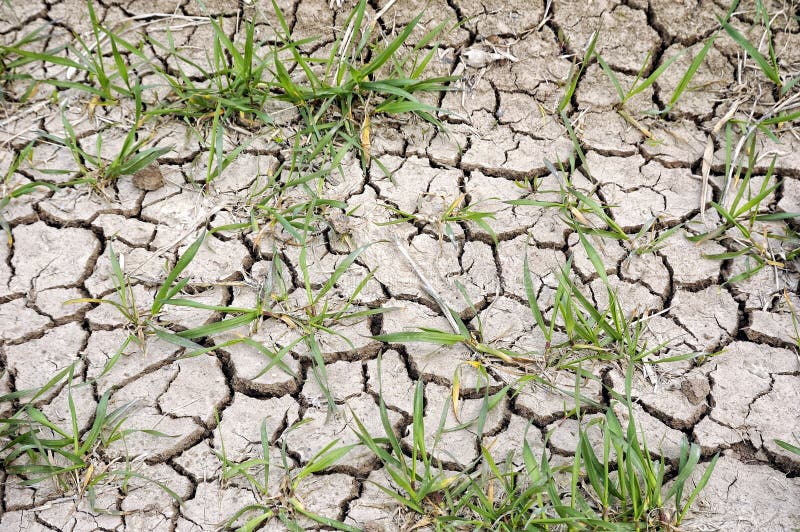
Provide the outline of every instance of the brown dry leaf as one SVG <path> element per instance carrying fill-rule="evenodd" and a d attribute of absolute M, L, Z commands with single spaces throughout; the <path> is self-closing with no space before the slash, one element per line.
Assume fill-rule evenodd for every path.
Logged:
<path fill-rule="evenodd" d="M 460 385 L 459 368 L 454 373 L 453 381 L 453 385 L 451 389 L 452 404 L 452 408 L 454 416 L 457 422 L 461 422 L 459 418 L 458 411 L 458 403 L 460 392 Z"/>
<path fill-rule="evenodd" d="M 280 320 L 284 322 L 288 327 L 292 329 L 296 328 L 297 325 L 289 316 L 285 315 L 280 315 Z"/>
<path fill-rule="evenodd" d="M 573 206 L 570 206 L 570 211 L 577 220 L 588 227 L 592 226 L 591 222 L 584 216 L 582 212 Z"/>
<path fill-rule="evenodd" d="M 88 115 L 90 118 L 94 118 L 96 106 L 102 105 L 99 96 L 94 96 L 90 101 L 87 106 Z"/>
<path fill-rule="evenodd" d="M 617 112 L 623 119 L 638 130 L 643 135 L 650 140 L 656 140 L 653 134 L 647 129 L 637 120 L 626 111 L 620 108 Z"/>
<path fill-rule="evenodd" d="M 429 517 L 426 516 L 421 519 L 417 522 L 410 528 L 408 529 L 410 532 L 416 530 L 426 527 L 433 522 L 432 521 Z"/>
<path fill-rule="evenodd" d="M 701 196 L 700 203 L 700 211 L 701 217 L 704 217 L 705 211 L 705 207 L 708 188 L 708 181 L 714 153 L 714 144 L 712 135 L 707 136 L 707 141 L 702 160 L 702 170 L 701 174 L 702 178 Z"/>
<path fill-rule="evenodd" d="M 361 127 L 360 138 L 363 156 L 366 165 L 369 166 L 371 158 L 370 149 L 371 151 L 371 128 L 369 114 L 370 113 L 366 112 Z"/>

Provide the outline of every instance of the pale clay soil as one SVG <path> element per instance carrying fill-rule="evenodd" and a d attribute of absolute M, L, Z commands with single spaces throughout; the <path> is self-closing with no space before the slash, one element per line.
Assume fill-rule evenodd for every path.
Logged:
<path fill-rule="evenodd" d="M 150 337 L 145 355 L 133 344 L 106 377 L 75 391 L 80 427 L 87 428 L 101 393 L 114 388 L 110 408 L 136 401 L 125 427 L 157 430 L 177 437 L 160 439 L 140 432 L 106 450 L 107 458 L 140 456 L 135 465 L 143 475 L 164 483 L 187 501 L 182 508 L 155 486 L 134 480 L 124 496 L 116 484 L 99 489 L 97 507 L 117 511 L 102 515 L 56 491 L 48 481 L 31 489 L 0 472 L 0 530 L 209 530 L 256 497 L 242 480 L 222 485 L 215 451 L 224 448 L 233 462 L 260 456 L 259 429 L 262 419 L 273 444 L 299 419 L 312 420 L 286 435 L 289 462 L 299 467 L 331 440 L 354 443 L 351 411 L 379 436 L 377 356 L 382 353 L 383 396 L 398 434 L 408 438 L 415 382 L 425 382 L 425 426 L 433 434 L 459 367 L 463 420 L 478 412 L 483 394 L 467 348 L 415 344 L 384 346 L 369 335 L 427 326 L 448 330 L 448 323 L 391 241 L 397 235 L 447 302 L 475 325 L 474 313 L 455 285 L 460 281 L 479 313 L 487 341 L 522 352 L 542 350 L 544 341 L 527 307 L 522 263 L 526 252 L 541 303 L 549 310 L 556 284 L 553 271 L 572 255 L 579 281 L 602 309 L 608 296 L 578 240 L 554 209 L 512 206 L 501 202 L 530 195 L 513 180 L 542 175 L 540 190 L 558 188 L 542 160 L 565 160 L 573 146 L 562 124 L 552 113 L 575 54 L 601 23 L 598 49 L 623 82 L 631 82 L 648 52 L 657 62 L 708 37 L 727 7 L 723 2 L 557 1 L 550 21 L 537 29 L 545 10 L 542 1 L 432 0 L 422 23 L 468 17 L 468 23 L 448 34 L 431 70 L 445 74 L 455 69 L 459 51 L 494 34 L 519 61 L 465 69 L 466 91 L 423 97 L 457 114 L 449 118 L 449 137 L 415 121 L 374 120 L 372 151 L 394 174 L 390 181 L 374 165 L 366 175 L 354 159 L 327 183 L 324 195 L 359 207 L 348 221 L 340 217 L 310 242 L 308 257 L 313 282 L 322 284 L 350 249 L 372 242 L 335 288 L 344 299 L 369 270 L 375 273 L 355 302 L 359 307 L 396 307 L 383 316 L 338 327 L 355 345 L 329 335 L 320 339 L 338 415 L 327 416 L 326 401 L 312 374 L 309 353 L 299 346 L 283 360 L 298 378 L 275 368 L 259 377 L 265 358 L 244 343 L 186 360 L 178 347 Z M 625 308 L 639 315 L 667 310 L 648 321 L 650 343 L 669 342 L 666 354 L 725 351 L 705 361 L 656 365 L 649 377 L 638 372 L 634 383 L 635 413 L 651 447 L 674 464 L 682 436 L 701 446 L 704 458 L 695 480 L 715 453 L 722 454 L 713 477 L 684 524 L 685 529 L 786 530 L 800 526 L 800 458 L 775 445 L 775 438 L 796 443 L 800 430 L 800 362 L 785 293 L 798 305 L 798 268 L 771 269 L 733 286 L 722 284 L 744 268 L 738 260 L 706 260 L 702 255 L 728 251 L 720 243 L 691 244 L 681 229 L 657 252 L 637 256 L 617 241 L 594 239 Z M 244 130 L 231 132 L 225 149 L 244 141 L 252 142 L 206 193 L 192 182 L 204 180 L 207 155 L 179 121 L 146 123 L 157 144 L 175 146 L 160 162 L 167 185 L 145 193 L 124 176 L 101 195 L 83 187 L 38 192 L 10 203 L 3 214 L 13 227 L 14 247 L 0 246 L 0 393 L 43 385 L 59 369 L 79 359 L 79 380 L 94 379 L 127 335 L 125 320 L 109 305 L 61 305 L 70 298 L 114 296 L 107 250 L 111 240 L 133 282 L 138 304 L 148 306 L 166 270 L 203 229 L 246 220 L 247 192 L 285 157 L 287 146 Z M 702 232 L 700 162 L 708 133 L 730 107 L 731 91 L 738 87 L 736 50 L 729 38 L 718 39 L 676 111 L 663 120 L 642 119 L 660 143 L 652 143 L 614 111 L 615 90 L 595 63 L 586 70 L 569 108 L 592 175 L 576 175 L 575 184 L 610 206 L 616 223 L 633 234 L 657 214 L 664 228 L 686 221 L 689 233 Z M 498 458 L 519 445 L 529 420 L 528 441 L 540 452 L 546 432 L 554 431 L 547 446 L 554 461 L 565 461 L 575 448 L 576 420 L 563 418 L 572 398 L 542 387 L 527 387 L 489 413 L 481 443 L 470 429 L 446 433 L 432 453 L 447 469 L 458 470 L 475 459 L 483 442 Z M 252 306 L 277 245 L 300 301 L 304 290 L 297 269 L 299 250 L 277 234 L 224 231 L 210 236 L 185 274 L 199 285 L 187 297 L 212 305 Z M 331 470 L 302 483 L 298 495 L 309 510 L 372 530 L 397 530 L 403 521 L 391 499 L 366 480 L 388 483 L 385 472 L 368 450 L 356 448 Z M 10 43 L 45 22 L 53 22 L 48 49 L 91 29 L 82 3 L 72 0 L 13 0 L 14 13 L 0 3 L 0 41 Z M 0 119 L 0 175 L 16 151 L 40 131 L 62 134 L 60 118 L 45 90 L 23 109 L 5 102 Z M 392 217 L 382 204 L 435 217 L 462 193 L 497 217 L 489 221 L 500 242 L 472 223 L 455 224 L 455 245 L 432 223 L 373 225 Z M 128 104 L 86 112 L 86 96 L 77 93 L 65 109 L 84 147 L 93 148 L 99 130 L 109 154 L 118 148 L 127 129 Z M 800 141 L 788 133 L 764 149 L 778 154 L 776 173 L 784 182 L 767 201 L 774 211 L 797 211 L 800 204 Z M 344 17 L 324 0 L 279 0 L 297 37 L 320 35 L 323 49 Z M 107 27 L 142 13 L 204 14 L 193 0 L 104 1 L 97 8 Z M 40 169 L 77 169 L 67 149 L 42 143 L 14 180 L 68 180 Z M 181 24 L 173 20 L 175 44 L 200 62 L 211 47 L 208 24 Z M 691 59 L 684 61 L 627 104 L 637 114 L 669 96 Z M 206 0 L 205 6 L 235 38 L 239 21 L 254 9 L 230 0 Z M 788 69 L 800 64 L 800 34 L 796 22 L 783 20 L 775 39 Z M 172 306 L 165 317 L 176 331 L 222 318 L 207 311 Z M 265 320 L 252 338 L 271 344 L 287 344 L 297 334 L 280 321 Z M 40 399 L 44 413 L 68 425 L 65 386 Z M 426 2 L 399 0 L 383 19 L 387 27 L 409 21 Z M 624 389 L 624 374 L 617 364 L 589 366 L 609 388 Z M 603 411 L 610 400 L 597 381 L 586 381 L 583 393 L 601 404 L 587 413 Z M 707 200 L 720 192 L 724 153 L 716 153 Z M 575 376 L 549 370 L 543 376 L 570 392 Z M 164 37 L 165 20 L 152 18 L 136 29 Z M 498 390 L 510 376 L 498 363 L 491 371 L 491 390 Z M 38 67 L 38 75 L 64 76 L 63 67 Z M 250 331 L 244 328 L 213 339 L 218 343 Z M 561 31 L 572 44 L 562 51 L 556 32 Z M 269 25 L 258 26 L 259 38 L 269 37 Z M 147 93 L 150 103 L 166 92 Z M 450 412 L 445 426 L 458 423 Z"/>

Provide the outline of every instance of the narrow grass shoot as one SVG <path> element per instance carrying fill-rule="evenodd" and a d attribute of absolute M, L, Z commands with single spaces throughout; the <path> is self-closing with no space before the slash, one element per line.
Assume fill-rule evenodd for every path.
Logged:
<path fill-rule="evenodd" d="M 658 79 L 684 52 L 674 55 L 665 61 L 649 75 L 645 78 L 641 79 L 647 65 L 651 58 L 651 54 L 648 52 L 636 77 L 629 88 L 623 89 L 618 77 L 598 52 L 595 52 L 595 56 L 602 70 L 610 80 L 616 91 L 619 101 L 616 107 L 616 111 L 621 117 L 638 130 L 646 137 L 652 141 L 656 141 L 652 133 L 641 124 L 630 112 L 625 105 L 635 96 L 652 86 Z"/>
<path fill-rule="evenodd" d="M 63 45 L 41 52 L 27 50 L 25 46 L 37 39 L 40 28 L 14 45 L 0 48 L 0 61 L 3 65 L 3 70 L 10 72 L 7 76 L 16 79 L 30 80 L 31 86 L 26 97 L 31 94 L 39 84 L 47 84 L 59 89 L 73 89 L 91 94 L 92 99 L 89 105 L 90 112 L 99 105 L 112 105 L 118 103 L 121 98 L 134 98 L 131 72 L 143 67 L 154 68 L 154 63 L 136 46 L 123 39 L 121 35 L 103 26 L 98 18 L 92 0 L 87 0 L 86 9 L 91 27 L 91 35 L 87 38 L 79 34 L 74 35 L 75 42 Z M 28 64 L 37 62 L 46 63 L 63 67 L 63 72 L 44 79 L 35 79 L 25 74 L 15 74 L 16 70 Z M 86 81 L 73 81 L 79 72 L 86 75 Z M 140 61 L 134 64 L 128 59 L 131 55 L 137 57 Z M 107 64 L 106 55 L 110 53 L 114 65 Z M 128 51 L 128 57 L 123 56 L 123 51 Z M 105 47 L 110 43 L 110 51 Z M 4 61 L 4 57 L 13 59 Z"/>
<path fill-rule="evenodd" d="M 419 101 L 413 93 L 446 90 L 446 84 L 454 79 L 448 77 L 422 78 L 423 71 L 433 56 L 430 51 L 420 60 L 394 61 L 397 55 L 421 20 L 421 13 L 406 25 L 393 39 L 382 42 L 376 39 L 375 24 L 366 24 L 367 0 L 359 0 L 344 23 L 346 30 L 338 36 L 328 57 L 313 60 L 305 57 L 299 50 L 300 43 L 293 40 L 289 27 L 277 3 L 273 0 L 273 6 L 280 23 L 282 49 L 290 52 L 294 62 L 305 75 L 304 85 L 295 81 L 278 56 L 278 49 L 274 51 L 273 69 L 274 89 L 279 92 L 277 97 L 296 106 L 300 112 L 305 126 L 305 132 L 313 137 L 312 144 L 327 138 L 325 152 L 331 159 L 336 150 L 335 142 L 360 151 L 364 162 L 368 161 L 369 115 L 411 113 L 439 128 L 443 125 L 435 115 L 441 110 Z M 423 42 L 430 43 L 445 27 L 440 25 L 425 34 Z M 313 67 L 315 62 L 325 65 L 325 75 L 318 75 Z M 412 55 L 423 52 L 418 46 L 411 51 Z"/>
<path fill-rule="evenodd" d="M 145 148 L 150 139 L 146 137 L 138 140 L 139 133 L 138 128 L 141 123 L 142 115 L 141 86 L 137 80 L 132 90 L 134 96 L 135 112 L 133 118 L 133 125 L 125 136 L 120 151 L 109 161 L 101 157 L 103 138 L 102 132 L 97 133 L 94 153 L 85 150 L 80 146 L 74 129 L 66 117 L 62 112 L 62 122 L 64 129 L 65 137 L 61 138 L 51 134 L 43 135 L 45 139 L 64 146 L 69 149 L 80 171 L 80 178 L 77 182 L 87 182 L 99 189 L 103 189 L 121 176 L 131 175 L 153 163 L 161 156 L 171 151 L 171 147 Z"/>
<path fill-rule="evenodd" d="M 467 222 L 473 223 L 489 234 L 493 241 L 497 244 L 497 236 L 487 221 L 495 217 L 493 212 L 483 211 L 476 209 L 477 204 L 462 205 L 467 194 L 462 194 L 446 206 L 439 216 L 405 212 L 390 205 L 383 204 L 383 207 L 398 216 L 395 220 L 375 224 L 379 226 L 397 224 L 410 221 L 432 225 L 436 228 L 440 241 L 445 234 L 453 242 L 457 241 L 452 225 Z"/>
<path fill-rule="evenodd" d="M 773 181 L 776 158 L 773 158 L 760 186 L 756 188 L 751 187 L 754 170 L 756 153 L 754 149 L 748 159 L 748 164 L 742 177 L 736 176 L 739 183 L 734 196 L 720 203 L 711 201 L 712 208 L 719 214 L 722 223 L 708 231 L 689 237 L 690 241 L 701 243 L 708 240 L 726 241 L 735 248 L 724 253 L 703 255 L 707 258 L 715 260 L 727 260 L 745 256 L 754 265 L 727 280 L 725 284 L 734 284 L 753 276 L 765 267 L 784 268 L 788 258 L 800 248 L 800 241 L 793 237 L 790 229 L 785 224 L 781 225 L 783 233 L 776 231 L 775 222 L 781 222 L 800 217 L 800 213 L 785 212 L 777 213 L 765 212 L 764 203 L 780 186 L 780 181 Z"/>
<path fill-rule="evenodd" d="M 769 18 L 766 17 L 761 19 L 765 24 L 765 36 L 769 52 L 769 58 L 765 57 L 751 42 L 725 20 L 719 19 L 720 25 L 728 34 L 755 62 L 758 67 L 762 72 L 776 87 L 780 92 L 781 95 L 785 94 L 781 77 L 774 50 L 772 39 L 772 35 Z"/>
<path fill-rule="evenodd" d="M 166 301 L 171 299 L 181 291 L 189 281 L 189 278 L 177 279 L 180 275 L 191 262 L 199 250 L 205 239 L 206 236 L 204 232 L 192 243 L 176 262 L 174 266 L 169 272 L 165 280 L 157 292 L 151 308 L 151 315 L 156 316 L 161 310 Z"/>
<path fill-rule="evenodd" d="M 219 429 L 221 425 L 218 415 L 215 411 L 216 422 L 220 444 L 220 451 L 214 451 L 221 464 L 223 473 L 222 477 L 223 481 L 229 481 L 237 477 L 244 477 L 261 497 L 269 497 L 269 491 L 270 454 L 269 454 L 270 442 L 266 432 L 266 418 L 262 421 L 259 432 L 262 456 L 258 458 L 254 458 L 239 462 L 233 462 L 228 458 L 222 433 Z M 236 515 L 231 523 L 238 519 Z M 254 468 L 257 471 L 251 472 Z"/>
<path fill-rule="evenodd" d="M 715 31 L 711 36 L 707 38 L 699 53 L 694 57 L 687 70 L 680 79 L 673 92 L 661 113 L 662 114 L 670 112 L 675 106 L 685 91 L 689 89 L 691 81 L 702 64 L 715 41 L 719 35 L 719 31 Z M 739 4 L 739 0 L 734 0 L 724 18 L 719 19 L 721 25 L 727 24 Z"/>
<path fill-rule="evenodd" d="M 86 496 L 90 502 L 95 500 L 95 489 L 99 486 L 118 481 L 123 487 L 132 478 L 139 478 L 157 485 L 180 503 L 180 497 L 164 484 L 153 481 L 131 469 L 127 462 L 121 469 L 104 459 L 103 450 L 134 432 L 145 432 L 152 435 L 164 437 L 168 435 L 152 430 L 124 429 L 123 425 L 132 404 L 123 405 L 111 411 L 107 410 L 112 390 L 108 390 L 99 398 L 90 428 L 80 431 L 76 406 L 72 393 L 74 385 L 76 364 L 72 363 L 39 389 L 18 391 L 0 397 L 0 403 L 30 396 L 9 418 L 0 420 L 0 440 L 3 444 L 3 469 L 9 473 L 21 477 L 23 486 L 34 486 L 51 479 L 61 491 L 77 494 L 79 499 Z M 37 398 L 46 393 L 54 391 L 58 386 L 66 386 L 69 421 L 67 426 L 54 422 L 39 408 L 33 405 Z"/>
<path fill-rule="evenodd" d="M 775 440 L 775 443 L 782 448 L 795 454 L 800 456 L 800 447 L 797 446 L 782 440 Z"/>
<path fill-rule="evenodd" d="M 43 188 L 51 190 L 57 190 L 58 186 L 50 183 L 37 181 L 14 185 L 12 181 L 15 173 L 19 168 L 22 162 L 31 159 L 34 147 L 34 143 L 29 143 L 16 154 L 11 161 L 0 186 L 0 227 L 6 234 L 9 248 L 13 245 L 13 238 L 11 228 L 8 222 L 3 216 L 2 212 L 13 200 L 33 193 L 38 189 Z"/>
<path fill-rule="evenodd" d="M 518 354 L 504 348 L 496 348 L 478 338 L 476 334 L 468 329 L 458 315 L 451 311 L 454 318 L 462 330 L 458 333 L 454 333 L 426 327 L 420 327 L 415 331 L 396 332 L 373 336 L 375 340 L 387 343 L 406 343 L 421 342 L 444 346 L 461 344 L 478 354 L 496 358 L 508 363 L 513 363 Z"/>
<path fill-rule="evenodd" d="M 146 322 L 146 317 L 136 303 L 133 288 L 123 269 L 118 256 L 113 250 L 113 246 L 109 241 L 108 254 L 112 271 L 112 281 L 114 285 L 114 291 L 117 296 L 118 301 L 107 298 L 80 298 L 68 300 L 63 304 L 80 304 L 84 303 L 97 304 L 107 304 L 113 306 L 125 319 L 133 337 L 144 351 L 146 347 L 146 336 L 149 327 Z"/>
<path fill-rule="evenodd" d="M 573 96 L 582 75 L 594 54 L 595 47 L 600 32 L 596 31 L 592 33 L 584 51 L 584 55 L 579 65 L 573 64 L 572 69 L 566 83 L 566 89 L 562 97 L 556 110 L 558 114 L 563 113 L 571 102 Z"/>
<path fill-rule="evenodd" d="M 707 39 L 703 47 L 700 51 L 693 59 L 688 69 L 681 78 L 667 103 L 663 112 L 668 112 L 672 110 L 682 95 L 688 88 L 691 81 L 699 68 L 702 64 L 711 48 L 718 34 L 715 34 Z"/>
<path fill-rule="evenodd" d="M 523 266 L 523 282 L 528 303 L 536 323 L 546 339 L 545 350 L 545 355 L 551 347 L 557 314 L 557 310 L 555 308 L 549 324 L 546 323 L 543 317 L 534 288 L 529 266 L 528 257 L 526 252 L 524 259 Z M 559 299 L 557 294 L 556 300 Z"/>
<path fill-rule="evenodd" d="M 405 454 L 390 422 L 387 408 L 379 391 L 379 410 L 384 433 L 381 437 L 371 436 L 358 417 L 353 414 L 356 425 L 353 429 L 362 444 L 371 450 L 381 461 L 392 481 L 400 488 L 400 492 L 377 483 L 377 487 L 397 501 L 402 507 L 410 509 L 419 514 L 424 515 L 430 511 L 434 496 L 441 493 L 453 482 L 455 477 L 446 477 L 441 470 L 433 466 L 426 444 L 424 421 L 424 387 L 421 381 L 416 384 L 413 401 L 411 459 Z M 446 414 L 447 404 L 442 415 Z"/>
<path fill-rule="evenodd" d="M 295 494 L 304 480 L 315 474 L 329 469 L 345 456 L 356 445 L 338 445 L 338 440 L 332 441 L 311 458 L 304 467 L 294 470 L 289 469 L 284 440 L 282 448 L 283 468 L 286 476 L 278 486 L 270 486 L 270 472 L 276 465 L 271 463 L 270 456 L 271 443 L 267 434 L 266 419 L 260 424 L 260 457 L 247 459 L 241 462 L 233 462 L 228 458 L 221 432 L 218 435 L 220 439 L 220 451 L 214 451 L 223 468 L 223 480 L 227 482 L 241 477 L 251 486 L 259 500 L 254 504 L 249 504 L 233 512 L 224 523 L 225 527 L 234 527 L 236 523 L 246 518 L 245 522 L 235 529 L 240 532 L 247 532 L 260 529 L 267 520 L 277 518 L 291 530 L 301 530 L 295 521 L 296 514 L 301 514 L 320 523 L 337 529 L 356 531 L 356 529 L 345 524 L 308 511 Z M 285 435 L 308 421 L 304 420 L 297 423 L 286 430 Z M 221 425 L 217 415 L 217 427 Z"/>
<path fill-rule="evenodd" d="M 350 295 L 342 307 L 334 310 L 329 308 L 329 301 L 326 296 L 369 244 L 364 245 L 353 251 L 340 262 L 326 282 L 317 290 L 313 290 L 307 259 L 307 239 L 314 208 L 313 203 L 307 214 L 299 260 L 299 266 L 306 293 L 308 303 L 304 310 L 305 318 L 298 317 L 292 320 L 303 329 L 303 339 L 310 352 L 313 363 L 313 373 L 327 400 L 329 409 L 333 410 L 335 405 L 332 395 L 330 394 L 324 360 L 318 339 L 318 335 L 323 333 L 339 337 L 353 347 L 352 341 L 330 325 L 347 320 L 363 319 L 369 316 L 385 312 L 390 309 L 350 310 L 354 301 L 371 277 L 372 273 L 365 276 Z"/>
<path fill-rule="evenodd" d="M 574 170 L 574 164 L 570 163 L 570 168 L 567 170 L 562 163 L 561 170 L 557 170 L 553 164 L 545 158 L 544 163 L 548 170 L 559 182 L 559 189 L 548 191 L 538 190 L 534 192 L 558 192 L 561 196 L 561 201 L 546 201 L 529 198 L 503 201 L 509 205 L 555 208 L 561 212 L 563 222 L 576 231 L 588 234 L 595 234 L 623 241 L 628 241 L 630 237 L 613 219 L 606 211 L 608 207 L 599 203 L 572 185 L 570 176 Z M 588 214 L 595 215 L 606 227 L 598 227 L 589 220 Z M 574 138 L 573 143 L 579 148 L 578 138 Z M 584 162 L 584 170 L 588 170 L 588 165 Z M 583 157 L 581 150 L 579 154 Z"/>
<path fill-rule="evenodd" d="M 683 223 L 678 224 L 660 231 L 657 230 L 658 217 L 657 216 L 643 224 L 639 231 L 631 238 L 629 245 L 632 252 L 640 256 L 650 253 L 654 253 L 666 246 L 666 241 L 672 236 L 684 227 Z"/>
<path fill-rule="evenodd" d="M 36 42 L 41 41 L 47 38 L 46 32 L 42 31 L 48 28 L 49 24 L 42 24 L 24 35 L 11 45 L 0 45 L 0 81 L 10 81 L 17 78 L 11 66 L 11 58 L 15 56 L 17 50 L 24 50 L 26 46 Z M 2 83 L 0 86 L 0 101 L 4 100 L 5 96 Z M 28 90 L 28 95 L 34 88 L 33 83 Z M 23 101 L 27 99 L 27 95 L 22 98 Z"/>
<path fill-rule="evenodd" d="M 210 130 L 210 137 L 207 144 L 208 154 L 208 161 L 205 182 L 207 188 L 213 180 L 220 177 L 225 169 L 236 159 L 237 156 L 249 146 L 250 142 L 245 142 L 241 143 L 227 154 L 223 151 L 225 132 L 221 118 L 223 114 L 223 107 L 219 103 L 213 113 L 213 118 Z"/>

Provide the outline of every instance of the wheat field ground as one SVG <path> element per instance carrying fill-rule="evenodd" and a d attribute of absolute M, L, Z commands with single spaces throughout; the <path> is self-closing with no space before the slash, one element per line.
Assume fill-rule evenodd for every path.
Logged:
<path fill-rule="evenodd" d="M 489 0 L 244 0 L 0 0 L 0 460 L 0 530 L 309 530 L 796 530 L 800 525 L 800 236 L 800 7 L 792 1 Z"/>

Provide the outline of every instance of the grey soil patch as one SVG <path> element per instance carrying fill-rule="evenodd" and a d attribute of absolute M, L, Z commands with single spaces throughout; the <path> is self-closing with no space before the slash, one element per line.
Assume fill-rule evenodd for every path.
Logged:
<path fill-rule="evenodd" d="M 504 2 L 399 0 L 380 23 L 387 33 L 411 20 L 424 5 L 426 29 L 446 19 L 465 18 L 432 57 L 432 70 L 463 75 L 458 90 L 428 98 L 444 108 L 448 135 L 417 119 L 374 117 L 370 166 L 349 155 L 317 192 L 330 200 L 303 253 L 290 230 L 302 231 L 303 215 L 283 223 L 309 195 L 299 186 L 280 199 L 281 218 L 252 208 L 291 156 L 289 142 L 270 128 L 249 128 L 245 114 L 229 121 L 224 150 L 246 147 L 217 180 L 205 187 L 210 149 L 195 129 L 179 119 L 160 118 L 151 146 L 173 146 L 155 173 L 126 176 L 102 191 L 83 185 L 14 198 L 0 213 L 10 225 L 13 247 L 0 242 L 0 395 L 43 386 L 56 373 L 73 365 L 78 425 L 85 435 L 103 393 L 110 393 L 108 409 L 130 408 L 123 428 L 136 429 L 97 454 L 98 461 L 130 463 L 138 473 L 124 491 L 111 482 L 100 485 L 93 504 L 44 484 L 29 488 L 17 476 L 0 472 L 0 530 L 144 530 L 178 532 L 213 530 L 245 506 L 284 496 L 291 479 L 331 443 L 355 446 L 331 468 L 308 475 L 293 493 L 307 511 L 366 530 L 405 530 L 415 525 L 375 483 L 391 485 L 390 474 L 356 435 L 357 419 L 372 436 L 385 434 L 378 404 L 385 402 L 389 427 L 410 456 L 415 387 L 423 385 L 425 445 L 446 476 L 478 464 L 482 445 L 498 463 L 510 456 L 518 468 L 523 437 L 536 455 L 570 461 L 582 426 L 612 407 L 623 422 L 632 414 L 654 454 L 675 467 L 684 436 L 703 450 L 695 484 L 713 456 L 721 452 L 714 474 L 681 529 L 788 530 L 800 526 L 800 457 L 775 442 L 800 443 L 798 323 L 800 260 L 777 250 L 766 268 L 739 282 L 728 282 L 753 266 L 740 252 L 744 238 L 691 240 L 722 222 L 707 202 L 720 200 L 726 170 L 716 123 L 728 109 L 727 97 L 742 77 L 729 39 L 714 43 L 679 105 L 659 118 L 647 112 L 667 102 L 724 11 L 720 2 L 587 2 Z M 549 340 L 530 313 L 523 272 L 526 256 L 535 296 L 547 321 L 554 314 L 560 267 L 571 260 L 576 287 L 601 310 L 609 305 L 606 275 L 626 318 L 640 318 L 648 347 L 664 347 L 646 361 L 673 356 L 679 361 L 636 366 L 630 412 L 610 398 L 625 393 L 625 373 L 618 359 L 583 363 L 576 383 L 585 401 L 575 404 L 576 369 L 555 368 L 571 356 L 557 346 L 568 339 L 562 318 Z M 237 43 L 244 39 L 240 18 L 260 9 L 273 24 L 258 24 L 259 39 L 274 37 L 276 20 L 267 2 L 148 0 L 97 4 L 97 14 L 110 25 L 140 14 L 140 34 L 164 39 L 167 21 L 184 62 L 150 45 L 147 55 L 201 84 L 214 37 L 211 25 L 197 17 L 221 14 L 222 29 Z M 99 134 L 110 160 L 133 123 L 121 105 L 107 110 L 83 94 L 50 87 L 27 95 L 17 81 L 0 93 L 0 168 L 43 128 L 49 135 L 64 135 L 61 110 L 70 118 L 84 150 L 92 154 Z M 42 24 L 52 24 L 53 42 L 89 30 L 84 4 L 75 0 L 0 2 L 0 43 L 8 45 Z M 372 336 L 431 328 L 451 332 L 450 323 L 399 247 L 418 264 L 433 288 L 464 322 L 477 342 L 531 356 L 530 365 L 508 367 L 461 344 L 379 343 Z M 588 66 L 564 112 L 587 161 L 582 163 L 556 109 L 572 63 L 599 26 L 598 50 L 625 89 L 676 53 L 684 53 L 655 83 L 621 106 L 614 85 L 596 60 Z M 800 212 L 800 144 L 794 132 L 761 141 L 759 150 L 776 156 L 775 177 L 782 182 L 763 203 L 778 212 Z M 344 10 L 321 0 L 278 1 L 298 38 L 321 35 L 324 48 L 344 25 Z M 38 141 L 29 160 L 12 175 L 14 183 L 67 183 L 78 175 L 77 163 L 65 146 Z M 189 280 L 178 302 L 150 316 L 160 285 L 202 231 L 218 227 L 181 275 Z M 241 478 L 224 479 L 225 466 L 260 459 L 264 443 L 273 466 L 266 497 Z M 36 405 L 61 427 L 70 425 L 67 389 L 62 383 L 37 399 Z M 324 307 L 308 303 L 308 293 L 327 289 L 325 312 L 387 310 L 383 314 L 346 320 L 322 319 L 311 344 L 305 336 Z M 141 312 L 138 324 L 98 297 L 122 304 L 108 251 L 113 248 L 131 285 L 125 294 Z M 589 237 L 606 272 L 600 272 L 568 220 L 578 219 L 597 232 L 618 232 L 615 238 Z M 543 379 L 513 388 L 480 420 L 487 398 L 525 373 Z M 257 308 L 258 318 L 214 334 L 190 332 L 240 315 Z M 797 24 L 790 21 L 778 37 L 796 69 Z M 464 54 L 468 49 L 512 54 L 475 67 Z M 713 136 L 710 186 L 704 192 L 701 166 L 705 144 Z M 301 129 L 296 108 L 273 113 L 289 132 Z M 353 250 L 369 245 L 331 287 L 325 284 Z M 148 319 L 179 342 L 138 336 Z M 494 215 L 483 221 L 447 218 L 467 207 Z M 571 158 L 578 166 L 567 182 L 543 161 L 568 165 Z M 165 86 L 144 93 L 148 106 L 173 97 Z M 597 203 L 600 212 L 575 208 L 577 193 Z M 769 157 L 757 160 L 755 183 L 769 171 Z M 186 501 L 181 506 L 146 478 L 163 484 Z M 775 226 L 791 241 L 797 221 Z M 659 232 L 681 226 L 661 244 L 652 242 Z M 602 457 L 602 438 L 590 430 L 591 443 Z M 296 513 L 301 528 L 323 526 Z M 537 206 L 514 204 L 510 200 L 537 200 Z M 282 529 L 274 517 L 263 529 Z"/>

